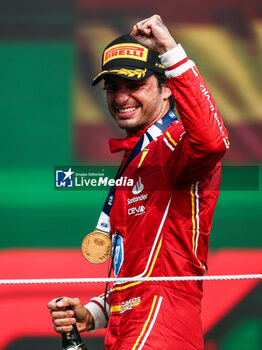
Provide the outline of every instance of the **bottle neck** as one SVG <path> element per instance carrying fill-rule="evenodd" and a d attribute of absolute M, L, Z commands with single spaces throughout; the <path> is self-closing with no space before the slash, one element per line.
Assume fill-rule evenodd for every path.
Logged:
<path fill-rule="evenodd" d="M 86 350 L 86 348 L 82 340 L 75 324 L 73 326 L 73 330 L 72 330 L 69 332 L 62 333 L 62 349 L 65 350 L 73 349 L 78 350 Z"/>

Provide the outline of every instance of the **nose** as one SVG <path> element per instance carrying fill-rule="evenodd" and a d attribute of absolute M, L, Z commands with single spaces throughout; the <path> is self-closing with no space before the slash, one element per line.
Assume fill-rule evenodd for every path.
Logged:
<path fill-rule="evenodd" d="M 119 87 L 115 94 L 115 103 L 119 105 L 124 105 L 128 100 L 130 96 L 130 91 L 124 86 L 120 86 L 122 87 Z"/>

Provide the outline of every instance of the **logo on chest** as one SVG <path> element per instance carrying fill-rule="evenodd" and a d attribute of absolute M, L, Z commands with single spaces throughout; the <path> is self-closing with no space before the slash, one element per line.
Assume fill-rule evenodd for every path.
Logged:
<path fill-rule="evenodd" d="M 144 186 L 142 182 L 140 175 L 138 180 L 132 189 L 132 193 L 135 195 L 137 195 L 143 191 L 144 187 Z"/>
<path fill-rule="evenodd" d="M 135 206 L 128 209 L 128 215 L 135 215 L 135 216 L 144 214 L 146 211 L 146 209 L 144 205 L 137 205 L 139 206 Z M 137 181 L 132 189 L 132 193 L 135 195 L 137 195 L 141 193 L 144 189 L 144 185 L 143 184 L 140 175 Z M 132 197 L 134 198 L 127 199 L 127 205 L 129 205 L 135 202 L 145 200 L 147 199 L 148 194 L 141 194 L 140 196 Z"/>
<path fill-rule="evenodd" d="M 134 216 L 145 214 L 146 210 L 145 206 L 141 205 L 137 207 L 135 207 L 129 208 L 128 211 L 128 215 L 136 215 Z"/>

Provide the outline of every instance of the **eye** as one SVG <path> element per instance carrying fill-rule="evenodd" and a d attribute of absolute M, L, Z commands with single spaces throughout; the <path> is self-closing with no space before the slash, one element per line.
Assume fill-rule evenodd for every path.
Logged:
<path fill-rule="evenodd" d="M 143 84 L 142 84 L 138 82 L 132 82 L 128 87 L 130 91 L 135 91 L 139 89 Z"/>
<path fill-rule="evenodd" d="M 112 84 L 106 84 L 103 89 L 108 93 L 112 93 L 117 91 L 117 89 L 118 89 L 116 85 Z"/>

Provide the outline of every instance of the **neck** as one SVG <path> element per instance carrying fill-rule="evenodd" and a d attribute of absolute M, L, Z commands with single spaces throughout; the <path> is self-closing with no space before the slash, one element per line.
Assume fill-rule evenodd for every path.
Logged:
<path fill-rule="evenodd" d="M 146 131 L 150 126 L 154 124 L 161 119 L 167 114 L 170 109 L 170 105 L 168 104 L 167 104 L 155 119 L 147 124 L 144 125 L 140 127 L 136 128 L 132 128 L 132 130 L 128 130 L 126 129 L 125 131 L 127 135 L 127 136 L 138 135 L 138 136 Z"/>

